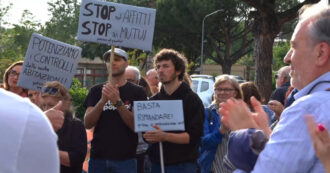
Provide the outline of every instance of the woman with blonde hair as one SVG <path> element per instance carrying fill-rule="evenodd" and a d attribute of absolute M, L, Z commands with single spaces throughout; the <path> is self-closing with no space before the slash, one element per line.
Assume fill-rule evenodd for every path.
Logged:
<path fill-rule="evenodd" d="M 198 162 L 201 169 L 201 173 L 207 173 L 211 172 L 216 173 L 224 173 L 231 172 L 224 166 L 223 159 L 227 152 L 228 138 L 228 134 L 229 130 L 221 124 L 221 116 L 219 112 L 219 104 L 231 98 L 243 99 L 241 88 L 236 80 L 228 75 L 223 75 L 215 81 L 214 88 L 214 99 L 210 107 L 205 108 L 204 134 L 202 138 L 199 150 L 200 157 L 199 155 Z"/>
<path fill-rule="evenodd" d="M 27 97 L 27 90 L 21 87 L 17 86 L 19 77 L 24 61 L 17 61 L 12 64 L 6 69 L 4 74 L 3 77 L 3 88 L 8 91 L 15 93 L 23 97 Z"/>
<path fill-rule="evenodd" d="M 82 168 L 83 162 L 85 158 L 87 150 L 87 141 L 86 134 L 84 126 L 80 120 L 73 116 L 73 111 L 71 101 L 71 97 L 68 91 L 60 82 L 56 81 L 46 82 L 41 90 L 40 97 L 40 106 L 43 111 L 45 111 L 55 107 L 61 111 L 64 112 L 65 116 L 64 122 L 61 128 L 56 132 L 58 136 L 58 143 L 61 167 L 60 170 L 61 173 L 82 173 Z"/>

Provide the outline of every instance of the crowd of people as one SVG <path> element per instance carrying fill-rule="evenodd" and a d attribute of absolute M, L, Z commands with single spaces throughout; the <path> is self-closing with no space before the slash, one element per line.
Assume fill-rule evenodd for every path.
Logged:
<path fill-rule="evenodd" d="M 162 173 L 162 161 L 165 173 L 207 173 L 252 172 L 256 173 L 273 172 L 309 172 L 316 173 L 325 172 L 330 173 L 330 139 L 328 131 L 330 127 L 330 116 L 328 112 L 330 101 L 330 7 L 315 10 L 315 6 L 303 8 L 291 40 L 291 47 L 283 61 L 289 65 L 281 68 L 276 75 L 276 87 L 269 102 L 265 103 L 256 85 L 252 82 L 239 83 L 228 75 L 223 75 L 215 81 L 213 103 L 208 107 L 204 107 L 202 101 L 192 89 L 191 79 L 186 71 L 188 58 L 174 49 L 162 49 L 154 56 L 154 67 L 143 77 L 137 67 L 130 66 L 127 53 L 119 48 L 105 52 L 103 58 L 107 69 L 112 68 L 112 80 L 93 86 L 82 104 L 86 109 L 83 122 L 74 116 L 72 99 L 66 87 L 57 81 L 47 81 L 39 91 L 25 89 L 17 85 L 24 61 L 18 61 L 9 66 L 3 75 L 3 89 L 0 89 L 0 145 L 0 172 L 11 173 L 87 173 Z M 182 100 L 185 131 L 163 131 L 159 125 L 153 125 L 154 130 L 138 133 L 134 131 L 134 101 L 144 101 L 147 100 Z M 114 54 L 114 63 L 110 64 L 110 53 Z"/>

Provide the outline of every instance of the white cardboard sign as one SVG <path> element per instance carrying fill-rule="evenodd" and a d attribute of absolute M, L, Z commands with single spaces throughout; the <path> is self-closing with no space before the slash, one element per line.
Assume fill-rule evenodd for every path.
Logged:
<path fill-rule="evenodd" d="M 141 49 L 151 51 L 154 32 L 154 28 L 156 15 L 156 10 L 154 9 L 134 6 L 104 1 L 86 0 L 82 0 L 80 11 L 78 31 L 78 39 L 82 41 L 87 41 L 110 45 Z"/>
<path fill-rule="evenodd" d="M 159 126 L 163 131 L 183 131 L 185 130 L 183 113 L 183 109 L 182 100 L 152 100 L 148 101 L 134 101 L 134 114 L 135 132 L 142 132 L 155 130 L 156 129 L 151 125 L 155 124 Z"/>
<path fill-rule="evenodd" d="M 59 81 L 68 89 L 70 88 L 79 60 L 81 56 L 81 48 L 64 43 L 50 38 L 45 37 L 39 34 L 34 33 L 31 37 L 28 49 L 25 57 L 24 62 L 18 82 L 18 86 L 34 90 L 40 90 L 43 84 L 48 81 Z"/>

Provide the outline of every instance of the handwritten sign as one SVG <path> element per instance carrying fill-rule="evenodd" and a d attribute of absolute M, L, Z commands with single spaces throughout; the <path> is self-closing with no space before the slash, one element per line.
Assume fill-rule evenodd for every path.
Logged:
<path fill-rule="evenodd" d="M 155 124 L 159 126 L 163 131 L 172 131 L 177 130 L 184 131 L 185 129 L 184 123 L 183 112 L 182 100 L 153 100 L 151 101 L 134 101 L 134 114 L 135 128 L 135 132 L 143 132 L 148 131 L 155 130 L 152 125 Z"/>
<path fill-rule="evenodd" d="M 78 62 L 81 56 L 81 48 L 74 46 L 48 38 L 38 34 L 34 33 L 31 38 L 28 49 L 26 54 L 18 83 L 19 86 L 30 89 L 35 90 L 40 90 L 43 84 L 48 81 L 59 81 L 68 89 L 70 88 L 72 80 L 77 68 Z"/>
<path fill-rule="evenodd" d="M 155 9 L 134 6 L 110 2 L 90 0 L 82 0 L 80 11 L 78 33 L 78 39 L 82 41 L 89 41 L 104 44 L 112 45 L 151 51 L 154 31 L 156 11 Z"/>

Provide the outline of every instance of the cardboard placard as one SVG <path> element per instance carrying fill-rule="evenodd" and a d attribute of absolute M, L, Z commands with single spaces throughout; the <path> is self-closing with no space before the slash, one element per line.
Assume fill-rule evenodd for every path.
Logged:
<path fill-rule="evenodd" d="M 151 100 L 149 101 L 134 101 L 134 114 L 135 132 L 143 132 L 148 131 L 155 130 L 152 125 L 155 124 L 159 126 L 163 131 L 185 131 L 183 111 L 182 100 Z"/>
<path fill-rule="evenodd" d="M 80 11 L 78 31 L 78 39 L 82 41 L 86 41 L 131 48 L 134 48 L 151 51 L 154 31 L 156 13 L 155 9 L 134 6 L 104 1 L 86 0 L 82 0 Z"/>
<path fill-rule="evenodd" d="M 28 49 L 25 57 L 23 66 L 19 77 L 18 86 L 34 90 L 40 90 L 43 84 L 48 81 L 59 81 L 68 89 L 70 88 L 79 60 L 81 56 L 81 48 L 64 43 L 50 38 L 45 37 L 39 34 L 34 33 L 31 37 Z"/>

